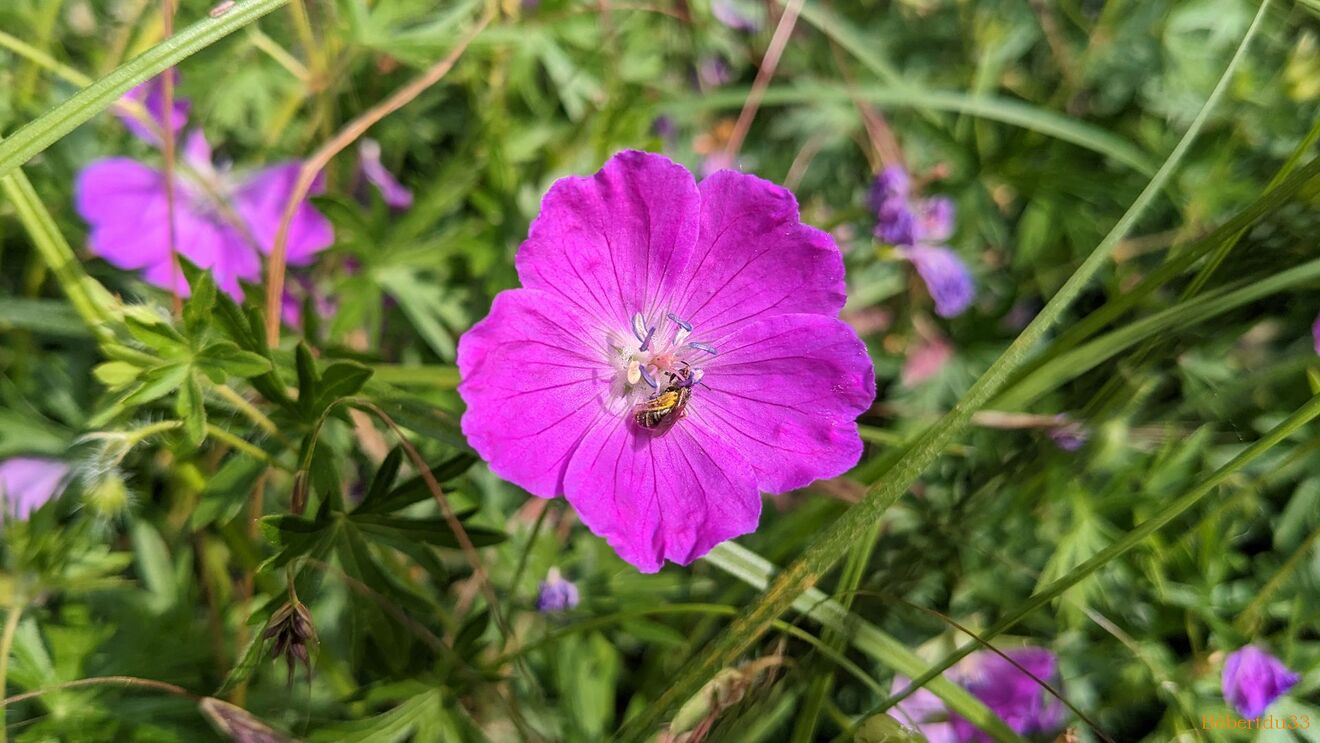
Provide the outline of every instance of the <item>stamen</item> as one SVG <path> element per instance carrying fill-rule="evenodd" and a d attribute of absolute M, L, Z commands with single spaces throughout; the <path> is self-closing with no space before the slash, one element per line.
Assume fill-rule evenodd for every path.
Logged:
<path fill-rule="evenodd" d="M 639 350 L 643 352 L 647 351 L 656 331 L 656 327 L 652 326 L 646 334 L 639 349 Z"/>
<path fill-rule="evenodd" d="M 703 351 L 712 355 L 717 355 L 717 350 L 712 346 L 708 344 L 699 342 L 690 342 L 686 345 L 691 348 Z"/>
<path fill-rule="evenodd" d="M 672 312 L 667 314 L 668 319 L 669 319 L 681 327 L 684 331 L 690 332 L 693 330 L 693 326 L 688 322 L 679 318 Z"/>
<path fill-rule="evenodd" d="M 640 341 L 645 341 L 646 329 L 645 319 L 640 312 L 634 314 L 632 318 L 632 329 L 636 337 Z"/>
<path fill-rule="evenodd" d="M 638 368 L 641 378 L 654 389 L 658 389 L 659 385 L 652 375 L 647 371 L 645 367 L 639 365 Z"/>
<path fill-rule="evenodd" d="M 641 365 L 639 361 L 634 359 L 629 364 L 627 370 L 627 380 L 629 384 L 636 384 L 640 381 L 642 373 Z"/>
<path fill-rule="evenodd" d="M 691 370 L 690 375 L 689 375 L 685 386 L 690 388 L 701 382 L 705 372 L 700 368 Z"/>

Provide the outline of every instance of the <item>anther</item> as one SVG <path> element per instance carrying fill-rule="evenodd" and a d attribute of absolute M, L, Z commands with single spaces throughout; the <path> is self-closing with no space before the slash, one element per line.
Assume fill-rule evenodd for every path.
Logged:
<path fill-rule="evenodd" d="M 652 375 L 647 371 L 645 367 L 639 365 L 638 368 L 641 378 L 654 389 L 658 389 L 659 385 Z"/>
<path fill-rule="evenodd" d="M 639 361 L 634 359 L 629 364 L 627 370 L 627 380 L 629 384 L 636 384 L 641 378 L 643 372 Z"/>
<path fill-rule="evenodd" d="M 668 320 L 669 319 L 678 325 L 684 330 L 688 332 L 692 331 L 693 327 L 690 323 L 678 317 L 673 313 L 667 313 Z"/>
<path fill-rule="evenodd" d="M 717 350 L 712 346 L 708 344 L 699 342 L 690 342 L 686 345 L 691 348 L 703 351 L 712 355 L 717 355 Z"/>
<path fill-rule="evenodd" d="M 651 327 L 645 336 L 639 348 L 639 350 L 643 352 L 647 351 L 656 331 L 656 327 Z"/>
<path fill-rule="evenodd" d="M 644 342 L 647 331 L 644 316 L 640 313 L 635 313 L 632 318 L 632 329 L 637 339 Z"/>

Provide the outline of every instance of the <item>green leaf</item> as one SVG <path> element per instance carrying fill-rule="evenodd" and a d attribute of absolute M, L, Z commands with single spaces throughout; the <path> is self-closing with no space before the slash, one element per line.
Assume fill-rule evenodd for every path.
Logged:
<path fill-rule="evenodd" d="M 388 454 L 375 473 L 364 497 L 354 510 L 355 513 L 368 513 L 372 511 L 376 503 L 385 498 L 396 479 L 402 464 L 403 451 L 401 446 L 395 446 Z"/>
<path fill-rule="evenodd" d="M 354 514 L 379 513 L 386 513 L 398 510 L 431 497 L 431 492 L 424 478 L 418 474 L 382 496 L 374 498 L 369 495 L 355 509 Z M 451 457 L 431 467 L 432 474 L 437 482 L 442 486 L 465 473 L 477 460 L 476 455 L 462 453 Z"/>
<path fill-rule="evenodd" d="M 150 348 L 165 352 L 176 352 L 182 347 L 186 345 L 186 339 L 175 329 L 163 321 L 153 318 L 149 320 L 144 317 L 125 315 L 124 322 L 131 335 L 140 342 Z"/>
<path fill-rule="evenodd" d="M 218 17 L 205 17 L 125 63 L 18 130 L 0 145 L 0 177 L 6 176 L 86 121 L 112 105 L 136 85 L 146 81 L 233 32 L 286 4 L 289 0 L 243 0 Z"/>
<path fill-rule="evenodd" d="M 138 406 L 155 400 L 172 392 L 184 383 L 185 379 L 189 376 L 190 368 L 187 363 L 179 362 L 151 368 L 141 374 L 142 385 L 124 400 L 124 404 L 128 406 Z"/>
<path fill-rule="evenodd" d="M 384 536 L 398 537 L 423 542 L 437 546 L 458 549 L 460 545 L 447 520 L 442 518 L 417 519 L 374 514 L 360 514 L 355 512 L 348 518 L 365 533 Z M 485 527 L 464 525 L 464 530 L 474 546 L 479 548 L 501 543 L 507 539 L 507 535 L 501 531 Z"/>
<path fill-rule="evenodd" d="M 315 411 L 314 406 L 317 396 L 320 378 L 310 349 L 305 342 L 299 341 L 295 351 L 295 362 L 298 384 L 298 406 L 305 419 L 313 420 L 319 416 L 319 411 Z"/>
<path fill-rule="evenodd" d="M 98 365 L 93 370 L 93 376 L 110 390 L 119 390 L 136 381 L 143 370 L 137 365 L 123 361 L 109 361 Z"/>
<path fill-rule="evenodd" d="M 194 447 L 199 446 L 206 436 L 206 413 L 202 387 L 195 374 L 188 374 L 185 382 L 180 388 L 179 394 L 176 400 L 176 412 L 184 422 L 184 432 L 189 443 Z"/>
<path fill-rule="evenodd" d="M 273 365 L 266 357 L 254 352 L 241 350 L 236 343 L 229 341 L 219 341 L 206 346 L 198 355 L 198 362 L 217 367 L 227 374 L 242 378 L 256 377 L 269 372 L 273 369 Z"/>
<path fill-rule="evenodd" d="M 321 378 L 317 398 L 313 406 L 314 414 L 319 415 L 337 400 L 355 395 L 373 374 L 373 370 L 359 363 L 348 361 L 340 361 L 332 364 L 326 368 Z"/>
<path fill-rule="evenodd" d="M 189 284 L 191 288 L 191 295 L 184 305 L 183 312 L 184 327 L 188 335 L 194 339 L 199 337 L 209 326 L 217 293 L 215 281 L 209 271 L 198 271 L 195 278 L 189 277 Z"/>

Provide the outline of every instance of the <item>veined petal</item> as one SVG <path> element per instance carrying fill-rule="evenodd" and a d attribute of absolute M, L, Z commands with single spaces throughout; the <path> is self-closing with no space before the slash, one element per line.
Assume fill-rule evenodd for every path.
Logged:
<path fill-rule="evenodd" d="M 674 306 L 676 314 L 691 323 L 702 340 L 719 347 L 722 338 L 753 320 L 790 313 L 815 313 L 836 316 L 846 300 L 842 258 L 830 235 L 801 223 L 797 202 L 790 191 L 757 177 L 732 171 L 720 171 L 701 181 L 701 227 L 697 245 Z"/>
<path fill-rule="evenodd" d="M 496 296 L 490 314 L 461 337 L 456 358 L 463 382 L 457 388 L 468 407 L 462 418 L 462 429 L 469 443 L 489 464 L 493 472 L 542 498 L 563 494 L 562 477 L 570 457 L 589 428 L 607 414 L 605 397 L 610 389 L 610 368 L 603 348 L 586 343 L 573 325 L 573 308 L 558 297 L 541 291 L 514 289 Z"/>
<path fill-rule="evenodd" d="M 697 413 L 689 412 L 689 416 L 658 437 L 636 431 L 626 419 L 608 416 L 592 427 L 573 456 L 564 478 L 564 493 L 583 521 L 596 534 L 605 538 L 622 558 L 647 574 L 659 570 L 666 559 L 685 566 L 721 542 L 756 530 L 762 505 L 751 468 L 735 448 L 713 433 Z"/>
<path fill-rule="evenodd" d="M 689 260 L 697 238 L 699 199 L 696 185 L 689 171 L 660 155 L 628 150 L 614 156 L 592 177 L 567 177 L 556 182 L 542 200 L 542 207 L 516 257 L 517 270 L 523 286 L 560 296 L 578 317 L 592 317 L 600 327 L 626 329 L 638 311 L 655 320 L 668 308 L 659 305 L 667 300 Z"/>
<path fill-rule="evenodd" d="M 233 197 L 234 209 L 242 218 L 261 251 L 268 254 L 272 251 L 279 224 L 301 168 L 301 162 L 286 162 L 256 171 L 248 176 Z M 304 265 L 310 262 L 315 254 L 330 246 L 334 240 L 333 225 L 305 199 L 297 208 L 290 226 L 286 251 L 286 262 L 295 265 Z M 324 191 L 324 176 L 318 174 L 309 193 L 314 196 Z"/>
<path fill-rule="evenodd" d="M 778 493 L 805 486 L 814 480 L 840 475 L 856 464 L 863 450 L 855 419 L 869 407 L 875 396 L 874 370 L 864 345 L 848 325 L 832 317 L 796 314 L 769 317 L 743 327 L 724 342 L 720 354 L 705 364 L 703 382 L 694 392 L 689 407 L 735 447 L 755 470 L 757 485 L 763 492 Z"/>

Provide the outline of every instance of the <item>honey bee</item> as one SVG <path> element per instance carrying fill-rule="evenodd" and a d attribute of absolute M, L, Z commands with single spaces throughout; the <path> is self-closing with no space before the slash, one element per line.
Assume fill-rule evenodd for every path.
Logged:
<path fill-rule="evenodd" d="M 644 402 L 635 406 L 632 412 L 634 421 L 639 428 L 658 433 L 666 429 L 682 417 L 692 394 L 691 371 L 685 367 L 678 372 L 669 372 L 669 384 Z"/>

